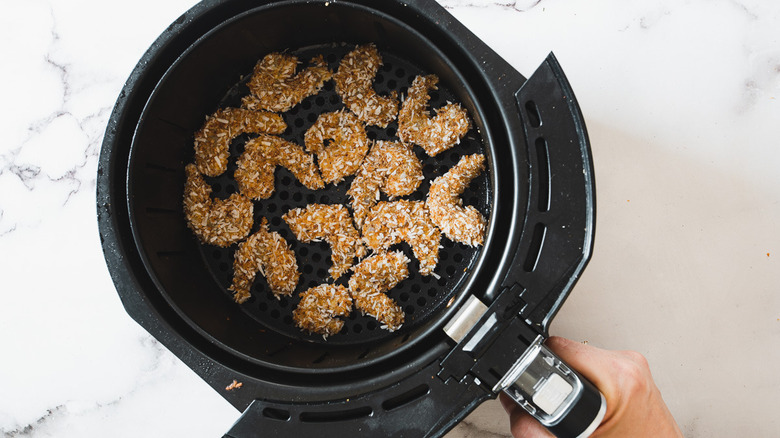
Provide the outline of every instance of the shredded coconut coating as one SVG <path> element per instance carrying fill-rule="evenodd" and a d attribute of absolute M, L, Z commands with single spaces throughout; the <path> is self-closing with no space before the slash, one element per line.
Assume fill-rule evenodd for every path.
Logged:
<path fill-rule="evenodd" d="M 290 248 L 285 239 L 278 233 L 269 231 L 267 220 L 263 217 L 259 230 L 239 245 L 238 249 L 235 253 L 233 266 L 234 272 L 233 280 L 229 290 L 234 291 L 234 300 L 238 303 L 243 303 L 251 296 L 250 289 L 258 271 L 264 275 L 273 294 L 278 298 L 283 295 L 287 296 L 292 294 L 298 282 L 300 275 L 294 252 Z"/>
<path fill-rule="evenodd" d="M 483 245 L 486 230 L 486 220 L 478 210 L 472 206 L 463 207 L 460 196 L 474 178 L 480 174 L 485 168 L 485 156 L 480 153 L 461 157 L 458 163 L 445 174 L 435 179 L 431 184 L 426 202 L 431 219 L 447 237 L 454 241 L 471 246 Z"/>
<path fill-rule="evenodd" d="M 287 126 L 280 115 L 264 111 L 256 111 L 240 108 L 225 108 L 217 111 L 206 119 L 205 123 L 195 135 L 194 145 L 195 153 L 195 161 L 200 172 L 211 177 L 219 176 L 226 171 L 229 155 L 229 146 L 234 138 L 245 133 L 257 133 L 280 134 L 286 130 Z"/>
<path fill-rule="evenodd" d="M 346 55 L 340 62 L 339 69 L 333 76 L 336 88 L 346 106 L 362 121 L 368 124 L 378 126 L 383 128 L 396 119 L 398 112 L 398 103 L 397 94 L 394 90 L 389 97 L 379 96 L 373 88 L 373 83 L 377 72 L 382 63 L 382 59 L 374 44 L 367 44 L 357 47 Z"/>
<path fill-rule="evenodd" d="M 338 318 L 340 316 L 347 317 L 351 312 L 353 301 L 348 291 L 344 286 L 324 284 L 308 289 L 300 294 L 301 299 L 293 314 L 293 319 L 297 327 L 310 333 L 316 333 L 326 337 L 340 332 L 344 325 L 344 321 Z"/>
<path fill-rule="evenodd" d="M 399 329 L 404 321 L 404 311 L 385 293 L 409 276 L 408 264 L 409 260 L 402 251 L 380 252 L 364 260 L 353 268 L 354 273 L 350 279 L 348 285 L 356 306 L 362 313 L 374 317 L 382 324 L 382 328 L 392 331 Z"/>
<path fill-rule="evenodd" d="M 409 146 L 396 142 L 379 141 L 374 144 L 366 158 L 361 165 L 347 193 L 350 197 L 356 225 L 361 229 L 370 209 L 376 204 L 380 197 L 380 190 L 384 191 L 390 198 L 410 195 L 417 189 L 424 178 L 422 164 Z"/>
<path fill-rule="evenodd" d="M 305 144 L 308 152 L 317 154 L 318 164 L 324 183 L 340 183 L 344 177 L 355 174 L 369 149 L 369 142 L 363 125 L 353 113 L 342 111 L 321 114 L 316 121 L 305 133 Z M 328 140 L 330 145 L 325 145 Z"/>
<path fill-rule="evenodd" d="M 253 74 L 247 84 L 251 94 L 242 99 L 242 106 L 251 109 L 263 109 L 278 112 L 283 112 L 287 111 L 307 97 L 318 93 L 325 81 L 331 79 L 332 75 L 322 55 L 312 58 L 309 66 L 296 75 L 295 72 L 298 61 L 297 57 L 288 54 L 276 53 L 270 53 L 257 63 L 254 69 Z"/>
<path fill-rule="evenodd" d="M 435 89 L 439 79 L 435 74 L 425 76 L 417 76 L 408 90 L 408 94 L 399 113 L 398 136 L 403 142 L 416 144 L 422 147 L 429 156 L 433 156 L 458 144 L 468 131 L 470 124 L 467 113 L 459 104 L 449 103 L 436 111 L 436 116 L 431 118 L 428 109 L 429 91 Z"/>
<path fill-rule="evenodd" d="M 185 167 L 186 178 L 183 203 L 184 211 L 188 226 L 203 243 L 226 247 L 246 237 L 251 230 L 253 223 L 253 203 L 247 198 L 235 192 L 227 199 L 211 199 L 212 189 L 203 178 L 195 164 L 190 164 Z"/>
<path fill-rule="evenodd" d="M 306 187 L 313 190 L 323 188 L 324 184 L 314 161 L 313 155 L 306 153 L 301 146 L 276 136 L 266 135 L 261 135 L 246 142 L 244 151 L 237 161 L 237 168 L 234 175 L 242 194 L 253 199 L 268 199 L 274 192 L 274 172 L 277 165 L 285 167 Z"/>
<path fill-rule="evenodd" d="M 368 247 L 374 251 L 387 249 L 392 245 L 405 241 L 412 247 L 413 252 L 419 263 L 419 270 L 422 275 L 430 275 L 434 270 L 438 262 L 438 256 L 441 233 L 430 219 L 424 202 L 420 201 L 399 200 L 391 202 L 380 201 L 369 213 L 363 226 L 363 238 Z"/>
<path fill-rule="evenodd" d="M 298 240 L 305 243 L 315 241 L 324 240 L 330 245 L 332 254 L 331 258 L 333 265 L 329 270 L 331 277 L 335 280 L 351 268 L 355 257 L 362 258 L 367 254 L 358 232 L 354 227 L 351 215 L 346 207 L 342 205 L 310 204 L 303 208 L 291 209 L 282 216 Z"/>

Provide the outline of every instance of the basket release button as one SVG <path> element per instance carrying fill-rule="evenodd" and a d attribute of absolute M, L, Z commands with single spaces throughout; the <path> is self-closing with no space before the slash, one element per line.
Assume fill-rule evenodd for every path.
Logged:
<path fill-rule="evenodd" d="M 533 401 L 538 407 L 549 415 L 553 415 L 564 402 L 571 393 L 574 388 L 558 374 L 552 374 L 539 388 L 532 398 Z"/>

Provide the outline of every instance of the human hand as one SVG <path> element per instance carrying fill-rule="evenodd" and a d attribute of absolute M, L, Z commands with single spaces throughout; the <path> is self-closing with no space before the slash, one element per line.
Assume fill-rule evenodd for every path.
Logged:
<path fill-rule="evenodd" d="M 601 349 L 559 337 L 550 337 L 545 344 L 561 359 L 588 379 L 599 389 L 606 399 L 607 409 L 603 421 L 591 437 L 683 437 L 681 432 L 652 378 L 647 361 L 641 354 L 631 351 L 611 351 Z M 504 408 L 510 416 L 510 427 L 512 435 L 516 438 L 530 438 L 553 437 L 549 431 L 502 392 L 499 397 Z"/>

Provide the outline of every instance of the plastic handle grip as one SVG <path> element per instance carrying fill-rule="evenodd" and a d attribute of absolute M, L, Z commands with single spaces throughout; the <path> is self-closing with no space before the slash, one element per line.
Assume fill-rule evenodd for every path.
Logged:
<path fill-rule="evenodd" d="M 539 342 L 529 348 L 513 369 L 508 376 L 512 382 L 503 391 L 524 409 L 537 419 L 555 435 L 559 437 L 586 437 L 591 435 L 602 421 L 606 412 L 606 402 L 604 397 L 592 383 L 575 371 Z"/>

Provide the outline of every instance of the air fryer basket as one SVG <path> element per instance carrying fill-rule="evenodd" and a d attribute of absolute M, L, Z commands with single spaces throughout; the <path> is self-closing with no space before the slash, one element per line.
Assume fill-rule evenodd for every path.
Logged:
<path fill-rule="evenodd" d="M 106 133 L 98 177 L 98 214 L 106 259 L 127 312 L 241 411 L 251 405 L 230 435 L 250 437 L 261 422 L 265 430 L 329 433 L 373 429 L 378 435 L 435 435 L 443 433 L 484 399 L 496 396 L 486 389 L 490 379 L 439 379 L 440 363 L 453 346 L 441 329 L 471 294 L 488 303 L 513 295 L 511 305 L 536 334 L 546 335 L 548 325 L 588 260 L 593 230 L 592 172 L 584 125 L 570 89 L 552 56 L 529 81 L 519 74 L 432 1 L 202 1 L 167 30 L 142 59 L 119 98 Z M 417 151 L 424 164 L 425 183 L 411 199 L 423 199 L 431 180 L 447 171 L 463 155 L 480 152 L 488 156 L 488 171 L 473 182 L 463 199 L 490 217 L 485 246 L 473 249 L 444 239 L 436 277 L 421 277 L 409 248 L 412 275 L 390 294 L 405 308 L 407 323 L 394 334 L 380 329 L 371 318 L 356 315 L 347 320 L 345 332 L 325 340 L 299 332 L 289 319 L 298 297 L 274 300 L 259 275 L 253 287 L 253 300 L 239 307 L 226 292 L 232 273 L 233 248 L 224 249 L 201 245 L 186 226 L 181 205 L 185 165 L 192 161 L 192 135 L 217 107 L 237 106 L 247 74 L 259 58 L 273 51 L 293 50 L 304 63 L 312 54 L 323 54 L 334 71 L 341 57 L 356 44 L 375 42 L 385 60 L 375 87 L 381 93 L 391 89 L 404 91 L 416 74 L 437 74 L 442 81 L 430 104 L 436 109 L 447 101 L 459 101 L 468 111 L 474 126 L 459 146 L 432 159 Z M 278 168 L 274 197 L 255 203 L 256 225 L 262 215 L 293 246 L 302 274 L 296 293 L 328 280 L 329 252 L 325 244 L 300 244 L 280 218 L 289 209 L 312 203 L 345 203 L 344 184 L 317 191 L 306 190 L 286 169 Z M 331 83 L 282 116 L 290 128 L 281 136 L 302 145 L 303 133 L 319 114 L 343 107 Z M 208 180 L 221 198 L 236 190 L 231 167 L 225 176 Z M 394 125 L 386 129 L 368 127 L 370 139 L 395 139 Z M 425 412 L 409 420 L 407 411 L 427 400 Z M 240 390 L 224 390 L 234 378 L 244 384 Z M 231 166 L 241 148 L 241 139 L 232 146 Z M 509 348 L 506 354 L 521 354 L 523 346 Z"/>

